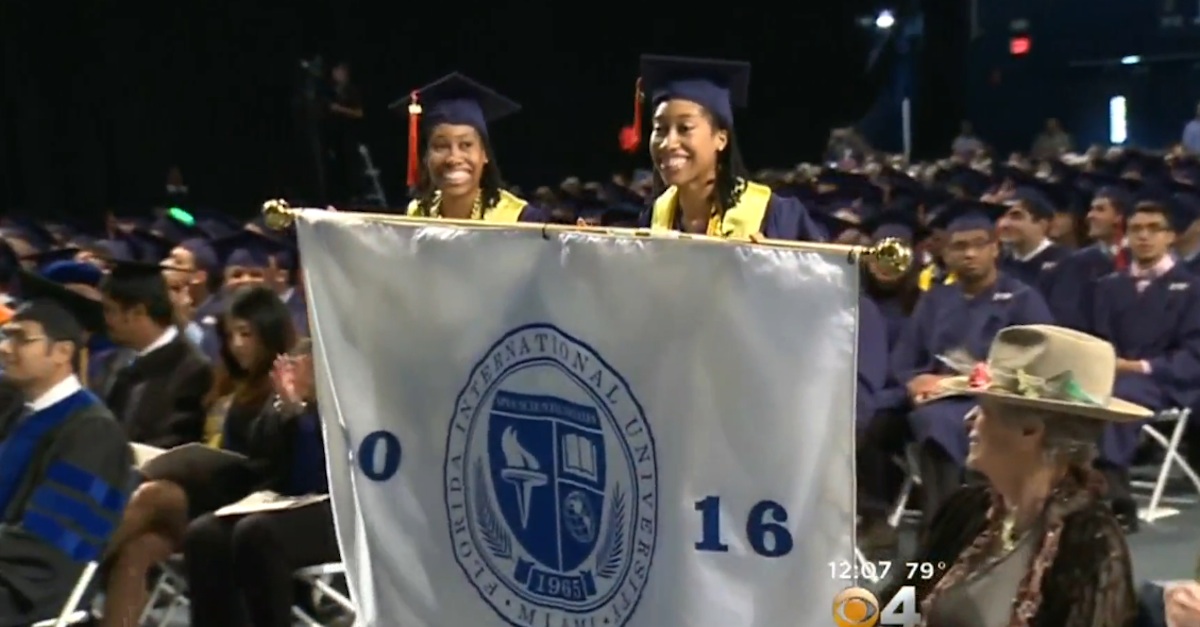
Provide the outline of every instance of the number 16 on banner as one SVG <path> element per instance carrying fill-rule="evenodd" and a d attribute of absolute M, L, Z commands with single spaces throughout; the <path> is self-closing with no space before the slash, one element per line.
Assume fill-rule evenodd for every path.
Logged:
<path fill-rule="evenodd" d="M 915 627 L 922 622 L 913 585 L 901 587 L 882 609 L 874 593 L 862 588 L 854 587 L 843 590 L 835 596 L 832 608 L 833 623 L 838 627 Z"/>

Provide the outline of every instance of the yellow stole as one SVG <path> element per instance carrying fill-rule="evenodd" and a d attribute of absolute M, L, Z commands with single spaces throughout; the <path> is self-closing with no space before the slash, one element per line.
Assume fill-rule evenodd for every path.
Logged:
<path fill-rule="evenodd" d="M 918 283 L 920 291 L 927 291 L 933 287 L 935 281 L 935 277 L 939 270 L 937 265 L 931 263 L 924 268 L 919 275 Z M 955 278 L 952 272 L 941 279 L 941 285 L 950 285 L 955 282 Z"/>
<path fill-rule="evenodd" d="M 472 219 L 481 219 L 487 222 L 498 223 L 514 223 L 518 222 L 522 212 L 529 203 L 506 191 L 501 190 L 497 203 L 492 207 L 484 210 L 482 217 L 472 215 Z M 406 214 L 412 216 L 417 214 L 418 200 L 412 200 L 407 207 Z"/>
<path fill-rule="evenodd" d="M 747 239 L 762 232 L 762 225 L 772 192 L 767 186 L 752 182 L 746 182 L 746 186 L 736 206 L 727 209 L 721 219 L 717 214 L 711 218 L 707 234 L 711 236 L 739 239 Z M 652 230 L 674 230 L 678 190 L 673 185 L 657 198 L 654 203 L 651 224 Z"/>

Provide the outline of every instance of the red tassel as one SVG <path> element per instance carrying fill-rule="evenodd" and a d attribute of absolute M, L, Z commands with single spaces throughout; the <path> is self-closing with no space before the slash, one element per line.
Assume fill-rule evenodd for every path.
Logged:
<path fill-rule="evenodd" d="M 1124 244 L 1124 232 L 1123 225 L 1118 224 L 1115 229 L 1114 237 L 1117 250 L 1114 260 L 1115 269 L 1118 271 L 1125 271 L 1129 266 L 1128 252 Z"/>
<path fill-rule="evenodd" d="M 419 169 L 420 165 L 419 146 L 420 139 L 419 134 L 420 117 L 422 113 L 422 108 L 418 101 L 418 91 L 412 91 L 410 98 L 411 102 L 408 107 L 409 118 L 408 141 L 407 184 L 409 188 L 415 187 L 419 180 Z"/>
<path fill-rule="evenodd" d="M 620 145 L 623 151 L 630 153 L 636 152 L 640 144 L 642 131 L 642 79 L 638 77 L 635 88 L 635 99 L 633 124 L 622 129 L 619 135 L 619 139 Z"/>

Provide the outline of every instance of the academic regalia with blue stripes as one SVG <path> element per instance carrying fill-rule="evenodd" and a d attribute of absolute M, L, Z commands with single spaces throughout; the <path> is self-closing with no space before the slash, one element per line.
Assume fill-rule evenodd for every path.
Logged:
<path fill-rule="evenodd" d="M 132 453 L 121 427 L 97 396 L 77 386 L 74 392 L 46 408 L 8 421 L 0 436 L 0 602 L 0 625 L 25 625 L 57 615 L 87 562 L 99 560 L 121 517 L 132 483 Z"/>
<path fill-rule="evenodd" d="M 1157 411 L 1177 407 L 1191 407 L 1199 400 L 1200 378 L 1200 280 L 1179 263 L 1148 283 L 1140 293 L 1137 288 L 1138 279 L 1127 272 L 1114 273 L 1096 282 L 1091 333 L 1112 343 L 1119 358 L 1147 361 L 1150 373 L 1118 373 L 1114 386 L 1115 396 Z M 1142 422 L 1107 426 L 1101 445 L 1101 459 L 1121 469 L 1129 466 L 1136 450 Z"/>

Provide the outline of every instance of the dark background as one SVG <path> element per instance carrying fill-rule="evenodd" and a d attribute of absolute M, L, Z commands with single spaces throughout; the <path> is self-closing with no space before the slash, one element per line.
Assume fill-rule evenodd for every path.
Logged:
<path fill-rule="evenodd" d="M 980 133 L 1004 150 L 1027 149 L 1045 117 L 1056 116 L 1063 120 L 1080 148 L 1092 143 L 1108 143 L 1109 132 L 1108 101 L 1115 95 L 1125 96 L 1128 110 L 1129 145 L 1158 149 L 1179 140 L 1183 126 L 1193 116 L 1200 97 L 1200 4 L 1194 0 L 1016 0 L 996 1 L 980 0 L 977 38 L 971 43 L 968 79 L 968 110 Z M 1009 40 L 1015 35 L 1028 35 L 1033 45 L 1030 54 L 1014 58 L 1009 52 Z M 1138 65 L 1121 65 L 1121 58 L 1135 54 L 1142 58 Z"/>
<path fill-rule="evenodd" d="M 871 73 L 865 69 L 877 36 L 855 22 L 885 5 L 869 0 L 772 4 L 753 2 L 724 5 L 562 5 L 550 12 L 514 10 L 505 3 L 457 5 L 454 16 L 433 11 L 444 4 L 308 2 L 288 6 L 251 2 L 114 3 L 95 0 L 85 3 L 4 3 L 0 13 L 3 90 L 0 94 L 0 209 L 47 217 L 146 207 L 159 200 L 167 167 L 177 162 L 193 194 L 205 204 L 238 214 L 252 214 L 266 197 L 288 196 L 301 154 L 291 111 L 299 59 L 317 54 L 348 60 L 366 100 L 367 138 L 395 206 L 401 194 L 406 123 L 385 110 L 390 100 L 445 73 L 458 69 L 522 102 L 525 111 L 494 126 L 493 135 L 506 178 L 526 186 L 555 182 L 571 173 L 594 180 L 647 163 L 646 155 L 630 156 L 618 151 L 617 132 L 630 121 L 639 52 L 747 59 L 753 63 L 750 109 L 737 118 L 742 149 L 751 167 L 786 166 L 819 158 L 831 126 L 855 123 L 871 109 L 895 64 L 886 54 Z M 965 3 L 957 0 L 924 0 L 926 40 L 918 50 L 916 133 L 918 154 L 944 153 L 964 106 Z"/>

